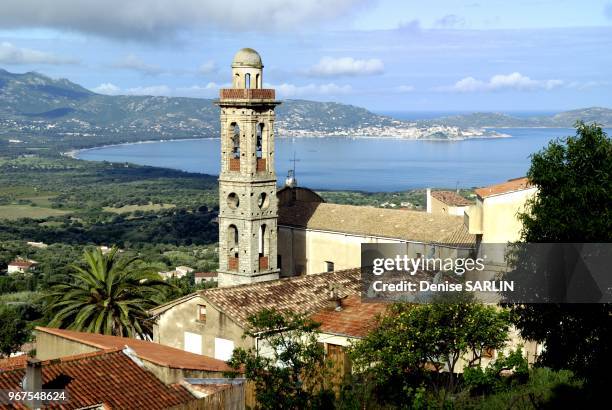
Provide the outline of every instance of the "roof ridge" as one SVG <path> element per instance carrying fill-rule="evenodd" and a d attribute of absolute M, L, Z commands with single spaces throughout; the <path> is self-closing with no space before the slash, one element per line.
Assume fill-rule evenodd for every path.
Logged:
<path fill-rule="evenodd" d="M 204 289 L 197 292 L 202 296 L 214 293 L 248 287 L 255 286 L 271 286 L 282 282 L 293 281 L 297 281 L 301 280 L 312 279 L 324 275 L 331 275 L 338 274 L 347 273 L 360 270 L 360 266 L 355 268 L 352 268 L 334 271 L 332 272 L 321 272 L 296 276 L 281 278 L 273 280 L 245 284 L 241 284 L 233 286 L 225 287 L 220 287 Z"/>
<path fill-rule="evenodd" d="M 76 331 L 69 329 L 54 328 L 50 327 L 36 326 L 34 330 L 38 330 L 56 335 L 70 340 L 77 341 L 84 344 L 104 350 L 109 348 L 105 345 L 100 344 L 90 341 L 86 341 L 74 335 L 66 334 L 65 331 L 72 332 L 88 333 L 93 335 L 97 335 L 109 337 L 117 337 L 121 338 L 121 336 L 110 335 L 106 335 L 97 333 Z"/>
<path fill-rule="evenodd" d="M 128 338 L 127 337 L 75 331 L 64 329 L 36 327 L 37 332 L 50 334 L 56 337 L 72 341 L 81 345 L 90 346 L 100 351 L 117 350 L 123 350 L 126 346 L 135 351 L 140 359 L 162 366 L 173 368 L 203 368 L 210 369 L 223 367 L 224 363 L 223 361 L 204 355 L 197 355 L 174 347 L 161 344 L 153 341 L 147 340 Z M 188 367 L 190 362 L 192 367 Z"/>
<path fill-rule="evenodd" d="M 157 306 L 148 310 L 148 312 L 152 312 L 158 310 L 158 309 L 173 305 L 175 303 L 180 303 L 181 301 L 185 301 L 191 299 L 191 298 L 199 295 L 199 291 L 197 291 L 183 296 L 179 298 L 172 300 Z"/>
<path fill-rule="evenodd" d="M 71 363 L 76 361 L 85 360 L 101 356 L 110 355 L 110 354 L 119 353 L 123 354 L 122 349 L 118 348 L 112 348 L 110 349 L 105 349 L 92 352 L 78 354 L 69 356 L 65 356 L 57 358 L 44 360 L 40 361 L 40 366 L 48 366 L 61 364 L 66 363 Z M 27 361 L 26 363 L 11 365 L 11 366 L 0 369 L 3 372 L 7 372 L 25 369 L 27 366 Z"/>

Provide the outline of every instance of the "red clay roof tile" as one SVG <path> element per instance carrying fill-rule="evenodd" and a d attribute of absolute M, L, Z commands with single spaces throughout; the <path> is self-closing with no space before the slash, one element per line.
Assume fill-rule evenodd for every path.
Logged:
<path fill-rule="evenodd" d="M 387 307 L 387 303 L 379 303 L 373 302 L 363 303 L 359 295 L 352 295 L 342 300 L 342 310 L 337 311 L 333 309 L 327 308 L 321 310 L 312 315 L 312 319 L 321 324 L 319 329 L 321 332 L 351 337 L 360 338 L 364 337 L 372 328 L 375 324 L 375 319 L 377 315 L 384 313 Z"/>
<path fill-rule="evenodd" d="M 184 351 L 179 349 L 144 340 L 82 332 L 54 328 L 40 327 L 36 327 L 36 331 L 43 332 L 51 334 L 101 349 L 123 349 L 126 345 L 133 349 L 141 359 L 160 365 L 172 368 L 221 372 L 230 370 L 224 361 L 201 355 Z"/>
<path fill-rule="evenodd" d="M 451 191 L 432 191 L 431 196 L 448 205 L 453 206 L 468 206 L 472 204 L 472 202 L 461 196 L 455 192 Z"/>
<path fill-rule="evenodd" d="M 138 365 L 121 351 L 113 349 L 45 361 L 41 362 L 43 386 L 61 376 L 67 379 L 66 389 L 70 399 L 60 404 L 49 405 L 44 408 L 67 410 L 102 404 L 114 409 L 145 409 L 150 410 L 163 409 L 197 400 L 185 388 L 165 385 L 151 373 Z M 0 389 L 21 391 L 21 383 L 25 373 L 25 366 L 17 369 L 0 372 Z M 0 409 L 27 409 L 24 405 L 13 403 L 9 405 L 0 403 Z"/>
<path fill-rule="evenodd" d="M 291 310 L 297 313 L 309 314 L 327 306 L 330 286 L 341 286 L 341 296 L 359 294 L 360 286 L 361 270 L 358 268 L 319 274 L 313 274 L 245 285 L 229 287 L 208 289 L 199 292 L 200 296 L 221 310 L 240 326 L 244 328 L 248 327 L 248 317 L 266 308 L 274 308 L 281 311 Z"/>
<path fill-rule="evenodd" d="M 475 193 L 481 198 L 486 198 L 492 196 L 513 192 L 519 191 L 531 188 L 532 186 L 526 177 L 521 177 L 523 178 L 518 178 L 509 180 L 503 183 L 493 185 L 486 187 L 480 188 L 475 190 Z"/>

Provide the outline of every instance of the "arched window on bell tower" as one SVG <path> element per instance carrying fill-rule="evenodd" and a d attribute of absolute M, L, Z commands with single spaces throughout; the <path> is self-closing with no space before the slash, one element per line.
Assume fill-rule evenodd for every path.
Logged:
<path fill-rule="evenodd" d="M 250 73 L 246 73 L 245 76 L 245 87 L 246 89 L 250 89 L 251 87 L 251 77 Z"/>
<path fill-rule="evenodd" d="M 266 159 L 263 154 L 264 147 L 263 149 L 264 137 L 264 123 L 258 123 L 256 127 L 256 172 L 265 172 L 267 169 L 267 164 Z"/>
<path fill-rule="evenodd" d="M 230 125 L 228 132 L 230 147 L 231 148 L 229 158 L 229 171 L 240 171 L 240 158 L 241 154 L 240 139 L 240 128 L 237 123 L 233 122 Z"/>
<path fill-rule="evenodd" d="M 259 123 L 257 124 L 256 133 L 256 157 L 259 159 L 263 157 L 263 137 L 264 125 L 263 123 Z"/>
<path fill-rule="evenodd" d="M 232 144 L 232 158 L 240 159 L 240 128 L 236 123 L 232 123 L 230 127 L 231 138 Z"/>
<path fill-rule="evenodd" d="M 238 271 L 239 251 L 239 236 L 237 227 L 233 224 L 228 226 L 227 236 L 228 244 L 227 242 L 228 258 L 228 269 Z"/>
<path fill-rule="evenodd" d="M 265 270 L 269 269 L 269 262 L 268 258 L 269 250 L 269 231 L 266 224 L 262 224 L 259 229 L 258 247 L 259 255 L 259 270 Z"/>

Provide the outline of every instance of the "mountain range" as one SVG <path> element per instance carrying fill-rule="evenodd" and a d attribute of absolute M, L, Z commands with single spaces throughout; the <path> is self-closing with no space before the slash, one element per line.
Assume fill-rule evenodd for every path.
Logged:
<path fill-rule="evenodd" d="M 0 141 L 52 143 L 57 146 L 77 148 L 130 141 L 214 137 L 219 133 L 219 110 L 210 99 L 152 96 L 114 96 L 98 94 L 65 79 L 53 79 L 35 72 L 16 74 L 0 69 Z M 373 113 L 363 108 L 339 103 L 287 99 L 277 109 L 276 135 L 289 137 L 326 136 L 385 136 L 405 138 L 460 139 L 473 137 L 496 136 L 495 132 L 483 130 L 487 127 L 570 127 L 579 118 L 608 125 L 612 124 L 612 109 L 594 108 L 564 112 L 548 117 L 519 118 L 499 113 L 479 113 L 417 121 L 405 121 Z"/>
<path fill-rule="evenodd" d="M 479 112 L 462 115 L 446 116 L 424 121 L 422 122 L 426 124 L 447 125 L 461 127 L 510 128 L 527 127 L 573 127 L 577 120 L 581 120 L 585 122 L 596 122 L 601 125 L 607 127 L 612 127 L 612 109 L 599 107 L 588 108 L 566 111 L 550 115 L 530 116 L 514 116 L 503 113 L 495 113 Z"/>

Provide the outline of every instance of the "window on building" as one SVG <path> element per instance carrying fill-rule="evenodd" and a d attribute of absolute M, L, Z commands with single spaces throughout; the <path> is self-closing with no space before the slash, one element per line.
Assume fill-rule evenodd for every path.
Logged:
<path fill-rule="evenodd" d="M 326 272 L 333 272 L 334 270 L 334 262 L 328 261 L 325 262 L 326 266 Z"/>
<path fill-rule="evenodd" d="M 245 75 L 245 87 L 246 89 L 250 89 L 251 87 L 251 81 L 250 74 L 248 73 L 246 74 Z"/>
<path fill-rule="evenodd" d="M 232 123 L 230 126 L 230 134 L 232 142 L 232 157 L 236 159 L 240 158 L 240 128 L 236 123 Z"/>
<path fill-rule="evenodd" d="M 277 267 L 278 269 L 282 269 L 282 259 L 281 255 L 277 255 Z"/>
<path fill-rule="evenodd" d="M 261 257 L 265 256 L 267 252 L 266 245 L 266 234 L 267 234 L 266 230 L 266 226 L 267 225 L 263 224 L 260 226 L 259 233 L 259 239 L 258 244 L 259 256 Z"/>
<path fill-rule="evenodd" d="M 234 348 L 234 342 L 230 340 L 225 339 L 216 337 L 214 343 L 215 350 L 214 353 L 214 358 L 225 361 L 229 360 L 232 356 Z"/>
<path fill-rule="evenodd" d="M 202 354 L 202 335 L 189 332 L 184 332 L 184 349 L 185 351 L 197 354 Z"/>
<path fill-rule="evenodd" d="M 256 128 L 256 157 L 260 159 L 262 158 L 262 154 L 263 134 L 264 125 L 263 123 L 259 123 Z"/>
<path fill-rule="evenodd" d="M 207 315 L 206 305 L 198 305 L 198 321 L 202 322 L 206 322 L 206 313 Z"/>

